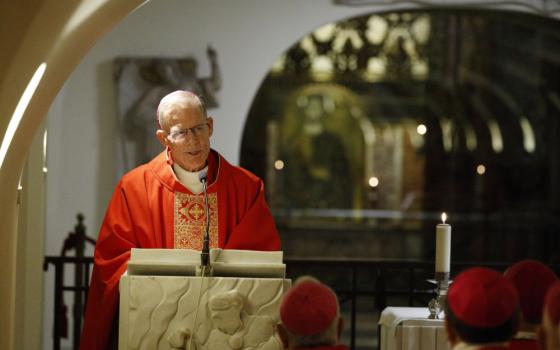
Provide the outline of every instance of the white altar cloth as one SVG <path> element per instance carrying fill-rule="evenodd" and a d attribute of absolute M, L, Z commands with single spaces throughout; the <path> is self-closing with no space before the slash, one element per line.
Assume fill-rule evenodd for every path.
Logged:
<path fill-rule="evenodd" d="M 443 320 L 438 320 L 428 319 L 429 312 L 428 308 L 396 307 L 387 307 L 382 313 L 379 320 L 380 332 L 381 350 L 450 350 Z"/>

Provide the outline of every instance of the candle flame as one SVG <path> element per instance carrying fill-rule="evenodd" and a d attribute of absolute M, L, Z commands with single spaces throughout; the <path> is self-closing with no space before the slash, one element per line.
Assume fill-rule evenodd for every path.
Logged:
<path fill-rule="evenodd" d="M 445 223 L 447 219 L 447 215 L 444 211 L 441 215 L 441 219 L 443 224 L 445 224 Z"/>

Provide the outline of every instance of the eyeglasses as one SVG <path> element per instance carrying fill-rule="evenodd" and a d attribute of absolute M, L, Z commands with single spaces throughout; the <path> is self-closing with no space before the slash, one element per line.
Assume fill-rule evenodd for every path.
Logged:
<path fill-rule="evenodd" d="M 189 128 L 180 129 L 171 131 L 167 133 L 171 140 L 176 141 L 181 141 L 187 138 L 188 133 L 190 129 L 190 131 L 194 137 L 198 137 L 202 135 L 206 130 L 208 125 L 208 122 L 200 124 L 199 124 Z"/>

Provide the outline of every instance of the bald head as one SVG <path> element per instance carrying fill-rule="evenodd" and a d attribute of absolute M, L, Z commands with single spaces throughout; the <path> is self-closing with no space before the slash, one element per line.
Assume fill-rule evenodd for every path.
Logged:
<path fill-rule="evenodd" d="M 199 108 L 204 117 L 207 118 L 207 112 L 205 104 L 200 97 L 193 93 L 188 91 L 177 90 L 163 97 L 158 106 L 157 111 L 158 124 L 160 128 L 168 130 L 169 126 L 169 116 L 180 110 L 188 109 L 194 107 Z"/>

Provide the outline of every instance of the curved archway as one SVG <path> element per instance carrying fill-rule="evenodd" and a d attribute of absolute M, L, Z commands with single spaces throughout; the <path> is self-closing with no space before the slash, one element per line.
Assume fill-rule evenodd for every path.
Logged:
<path fill-rule="evenodd" d="M 0 206 L 0 231 L 2 235 L 0 243 L 0 273 L 5 281 L 0 298 L 0 348 L 11 349 L 13 344 L 13 334 L 15 268 L 17 205 L 17 184 L 25 159 L 22 155 L 27 153 L 31 139 L 52 100 L 70 73 L 93 44 L 116 23 L 143 2 L 138 0 L 122 2 L 102 0 L 78 3 L 74 1 L 45 0 L 36 2 L 31 13 L 24 5 L 14 5 L 16 10 L 8 13 L 15 14 L 15 20 L 25 17 L 28 21 L 23 21 L 14 31 L 6 34 L 14 36 L 16 43 L 11 49 L 11 55 L 2 58 L 0 100 L 0 130 L 5 131 L 12 113 L 27 82 L 41 62 L 47 59 L 48 63 L 47 71 L 38 89 L 30 103 L 15 134 L 14 140 L 9 148 L 0 172 L 0 190 L 3 196 Z M 417 7 L 417 4 L 404 1 L 398 4 L 386 6 L 372 6 L 374 10 L 383 11 L 396 8 Z M 323 19 L 330 20 L 336 17 L 341 17 L 364 10 L 358 8 L 340 10 L 336 16 L 331 13 Z M 302 5 L 295 1 L 291 6 L 297 8 Z M 21 16 L 28 12 L 30 16 Z"/>
<path fill-rule="evenodd" d="M 3 160 L 0 170 L 0 190 L 3 198 L 0 204 L 0 275 L 2 275 L 3 287 L 0 293 L 0 349 L 15 349 L 15 315 L 16 311 L 15 298 L 16 273 L 15 262 L 18 244 L 16 235 L 18 182 L 25 160 L 22 154 L 26 154 L 29 149 L 33 136 L 52 101 L 68 76 L 98 39 L 102 36 L 124 17 L 141 4 L 142 0 L 119 2 L 104 0 L 85 2 L 45 0 L 33 7 L 31 13 L 27 3 L 10 3 L 8 13 L 13 20 L 9 35 L 12 48 L 9 56 L 2 56 L 0 100 L 0 125 L 5 132 L 2 142 L 10 142 L 4 147 L 6 154 L 2 155 Z M 20 121 L 10 120 L 21 95 L 33 73 L 42 63 L 46 64 L 46 70 L 35 92 L 20 117 Z M 13 126 L 14 134 L 11 140 L 7 136 L 10 122 Z M 27 19 L 19 22 L 21 18 Z"/>

